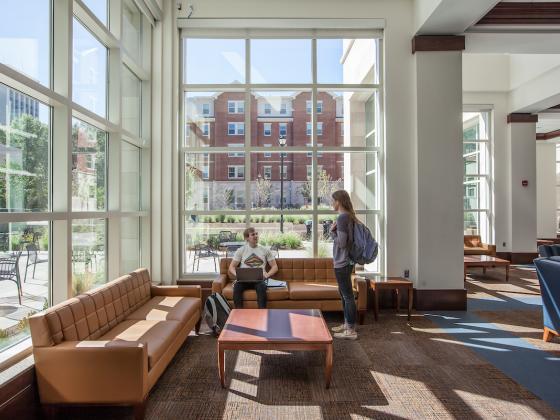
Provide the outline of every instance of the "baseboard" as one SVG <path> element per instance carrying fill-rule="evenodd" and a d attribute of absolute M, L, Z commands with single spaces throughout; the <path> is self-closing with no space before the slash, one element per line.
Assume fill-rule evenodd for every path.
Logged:
<path fill-rule="evenodd" d="M 509 260 L 513 264 L 529 264 L 533 263 L 533 260 L 538 257 L 538 252 L 527 252 L 523 253 L 519 252 L 497 252 L 496 257 L 503 259 Z"/>
<path fill-rule="evenodd" d="M 467 289 L 414 289 L 414 306 L 416 310 L 458 310 L 463 311 L 467 309 Z"/>
<path fill-rule="evenodd" d="M 35 368 L 32 366 L 24 370 L 0 387 L 0 418 L 27 419 L 33 419 L 40 418 L 40 403 L 35 378 Z"/>

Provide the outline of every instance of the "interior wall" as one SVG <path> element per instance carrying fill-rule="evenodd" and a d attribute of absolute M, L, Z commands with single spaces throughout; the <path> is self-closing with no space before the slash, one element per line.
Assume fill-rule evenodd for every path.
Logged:
<path fill-rule="evenodd" d="M 556 144 L 552 143 L 537 142 L 536 152 L 537 200 L 537 238 L 556 238 L 557 225 L 556 218 L 556 184 L 557 180 L 556 169 Z"/>

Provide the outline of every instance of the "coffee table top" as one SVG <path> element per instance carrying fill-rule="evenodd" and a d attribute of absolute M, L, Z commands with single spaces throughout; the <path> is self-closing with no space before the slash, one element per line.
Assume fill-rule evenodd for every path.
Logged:
<path fill-rule="evenodd" d="M 491 256 L 485 255 L 464 255 L 464 264 L 468 265 L 487 264 L 509 265 L 510 261 Z"/>
<path fill-rule="evenodd" d="M 309 343 L 332 343 L 332 337 L 319 309 L 233 309 L 218 339 L 219 342 L 236 343 L 260 343 L 264 342 L 275 343 L 292 343 L 296 342 Z"/>

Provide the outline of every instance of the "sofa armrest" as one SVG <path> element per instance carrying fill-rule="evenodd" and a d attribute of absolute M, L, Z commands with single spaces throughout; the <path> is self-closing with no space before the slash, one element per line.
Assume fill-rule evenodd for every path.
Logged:
<path fill-rule="evenodd" d="M 148 366 L 147 345 L 139 342 L 119 341 L 66 341 L 54 346 L 44 347 L 34 347 L 33 351 L 35 363 L 35 370 L 38 383 L 41 403 L 138 403 L 143 401 L 148 392 Z"/>
<path fill-rule="evenodd" d="M 367 297 L 368 293 L 367 286 L 368 288 L 367 278 L 355 275 L 354 274 L 353 282 L 358 292 L 357 310 L 367 310 Z"/>
<path fill-rule="evenodd" d="M 151 296 L 171 296 L 190 297 L 194 297 L 202 299 L 201 285 L 195 285 L 161 286 L 157 286 L 151 285 Z"/>
<path fill-rule="evenodd" d="M 228 282 L 228 275 L 226 274 L 221 274 L 218 278 L 213 281 L 212 286 L 212 292 L 218 293 L 222 293 L 223 289 L 224 289 Z"/>
<path fill-rule="evenodd" d="M 496 256 L 496 245 L 494 245 L 488 244 L 487 247 L 488 247 L 488 251 L 490 252 L 492 256 Z"/>

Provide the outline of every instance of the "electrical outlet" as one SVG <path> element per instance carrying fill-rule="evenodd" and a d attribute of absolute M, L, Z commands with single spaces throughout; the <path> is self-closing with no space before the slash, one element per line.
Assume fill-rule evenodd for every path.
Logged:
<path fill-rule="evenodd" d="M 506 247 L 506 242 L 503 242 L 502 246 L 505 247 Z"/>
<path fill-rule="evenodd" d="M 410 272 L 409 274 L 409 269 L 405 269 L 404 272 L 404 276 L 405 278 L 409 278 Z"/>

